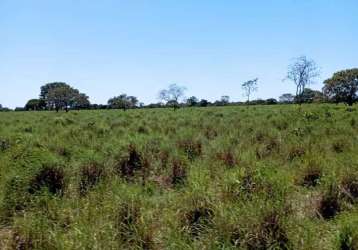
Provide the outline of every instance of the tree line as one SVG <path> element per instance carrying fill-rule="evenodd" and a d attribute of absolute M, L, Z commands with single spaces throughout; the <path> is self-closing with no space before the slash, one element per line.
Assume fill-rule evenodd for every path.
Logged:
<path fill-rule="evenodd" d="M 120 109 L 124 110 L 136 108 L 154 108 L 171 107 L 175 110 L 181 107 L 201 107 L 214 106 L 237 105 L 271 105 L 280 103 L 285 104 L 321 103 L 325 102 L 344 103 L 351 106 L 358 101 L 358 68 L 342 70 L 334 73 L 332 77 L 323 81 L 324 85 L 322 91 L 314 90 L 308 88 L 320 74 L 319 68 L 313 60 L 303 56 L 295 59 L 291 65 L 289 65 L 287 75 L 284 80 L 293 83 L 297 89 L 295 95 L 286 92 L 280 96 L 278 101 L 275 98 L 251 100 L 252 94 L 258 90 L 258 78 L 247 81 L 241 84 L 242 89 L 247 100 L 244 102 L 230 102 L 230 96 L 222 96 L 220 100 L 213 102 L 193 96 L 185 98 L 185 87 L 174 84 L 169 85 L 167 89 L 161 90 L 158 95 L 159 102 L 146 105 L 140 103 L 137 97 L 123 94 L 110 98 L 106 104 L 91 104 L 87 95 L 63 82 L 55 82 L 46 84 L 40 88 L 39 98 L 29 100 L 24 107 L 16 108 L 16 110 L 23 111 L 30 111 L 53 110 L 58 111 L 63 110 L 67 112 L 70 110 L 91 109 Z M 3 107 L 0 103 L 0 111 L 9 111 L 10 109 Z"/>

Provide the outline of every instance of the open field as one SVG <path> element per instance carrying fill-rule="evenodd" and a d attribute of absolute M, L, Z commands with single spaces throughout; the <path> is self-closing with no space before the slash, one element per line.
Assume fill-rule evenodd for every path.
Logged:
<path fill-rule="evenodd" d="M 302 110 L 293 105 L 180 109 L 174 112 L 169 109 L 141 109 L 124 112 L 116 110 L 103 111 L 39 112 L 16 112 L 0 113 L 0 249 L 7 249 L 358 249 L 358 108 L 348 109 L 342 105 L 302 105 Z"/>

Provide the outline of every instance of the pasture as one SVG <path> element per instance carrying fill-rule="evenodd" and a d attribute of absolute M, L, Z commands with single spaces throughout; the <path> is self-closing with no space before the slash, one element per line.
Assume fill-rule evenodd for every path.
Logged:
<path fill-rule="evenodd" d="M 170 109 L 137 109 L 124 112 L 118 110 L 55 112 L 14 112 L 0 113 L 0 249 L 358 249 L 358 107 L 350 109 L 343 105 L 325 104 L 301 105 L 288 105 L 223 107 Z"/>

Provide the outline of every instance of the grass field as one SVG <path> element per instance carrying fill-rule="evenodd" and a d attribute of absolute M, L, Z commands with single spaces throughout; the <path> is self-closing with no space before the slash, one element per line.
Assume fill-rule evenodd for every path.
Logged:
<path fill-rule="evenodd" d="M 358 112 L 356 107 L 351 110 L 342 105 L 302 105 L 302 107 L 288 105 L 181 109 L 174 112 L 168 109 L 155 109 L 120 111 L 72 111 L 68 113 L 42 112 L 18 112 L 0 113 L 0 249 L 343 249 L 358 249 Z"/>

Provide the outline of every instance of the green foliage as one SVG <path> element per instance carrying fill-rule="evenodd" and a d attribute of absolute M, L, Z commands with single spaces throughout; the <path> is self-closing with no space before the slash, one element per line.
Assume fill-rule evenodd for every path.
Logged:
<path fill-rule="evenodd" d="M 61 109 L 69 110 L 69 108 L 74 109 L 84 109 L 89 107 L 90 103 L 88 99 L 89 97 L 68 85 L 68 84 L 60 82 L 55 82 L 53 83 L 49 83 L 41 87 L 40 100 L 42 102 L 44 102 L 49 109 L 55 109 L 57 112 Z"/>
<path fill-rule="evenodd" d="M 69 113 L 41 112 L 0 113 L 0 246 L 6 249 L 357 249 L 358 239 L 357 223 L 358 213 L 358 151 L 356 119 L 358 112 L 355 106 L 348 111 L 343 105 L 321 104 L 303 104 L 300 109 L 293 105 L 233 107 L 186 108 L 173 112 L 169 109 L 135 109 L 119 113 L 113 110 L 91 111 L 74 111 Z"/>
<path fill-rule="evenodd" d="M 136 97 L 132 96 L 128 96 L 125 94 L 123 94 L 117 97 L 114 97 L 108 100 L 108 106 L 113 109 L 122 109 L 125 111 L 128 109 L 137 107 L 138 101 Z"/>
<path fill-rule="evenodd" d="M 334 73 L 332 77 L 324 81 L 324 87 L 323 89 L 326 95 L 331 99 L 336 102 L 344 102 L 351 106 L 357 99 L 358 85 L 358 68 L 350 69 L 339 71 Z"/>

